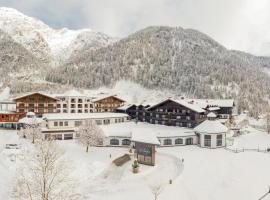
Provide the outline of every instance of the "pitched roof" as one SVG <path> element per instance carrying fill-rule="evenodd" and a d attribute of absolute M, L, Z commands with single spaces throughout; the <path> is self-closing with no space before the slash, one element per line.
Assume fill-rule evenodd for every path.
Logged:
<path fill-rule="evenodd" d="M 172 101 L 192 110 L 198 113 L 202 113 L 206 111 L 205 110 L 198 106 L 187 102 L 188 101 L 181 100 L 167 99 L 155 105 L 148 108 L 149 109 L 151 109 L 160 105 L 168 101 Z"/>
<path fill-rule="evenodd" d="M 224 133 L 228 131 L 228 128 L 220 122 L 217 120 L 206 120 L 194 128 L 195 132 L 202 133 L 215 134 L 220 133 Z"/>
<path fill-rule="evenodd" d="M 217 116 L 215 113 L 211 112 L 207 114 L 207 117 L 212 118 L 216 118 Z"/>
<path fill-rule="evenodd" d="M 100 95 L 92 96 L 93 103 L 94 102 L 95 102 L 111 97 L 113 97 L 119 100 L 119 101 L 126 102 L 124 100 L 119 98 L 115 95 L 102 94 L 98 94 Z"/>
<path fill-rule="evenodd" d="M 36 92 L 32 93 L 28 93 L 21 96 L 19 96 L 13 99 L 16 100 L 27 97 L 28 96 L 35 95 L 33 94 L 38 94 L 52 99 L 57 100 L 58 100 L 58 99 L 50 95 L 39 92 Z"/>

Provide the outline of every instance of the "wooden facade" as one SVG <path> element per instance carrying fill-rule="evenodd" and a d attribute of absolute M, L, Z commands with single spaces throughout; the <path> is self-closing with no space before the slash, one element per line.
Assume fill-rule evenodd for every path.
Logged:
<path fill-rule="evenodd" d="M 40 117 L 45 113 L 55 113 L 57 110 L 57 103 L 58 99 L 39 93 L 32 93 L 32 94 L 19 97 L 15 99 L 16 103 L 16 112 L 18 113 L 22 113 L 33 112 L 37 115 L 36 116 Z"/>
<path fill-rule="evenodd" d="M 94 101 L 95 112 L 115 112 L 117 108 L 123 106 L 125 101 L 121 99 L 114 96 L 109 96 L 101 99 L 95 100 Z"/>
<path fill-rule="evenodd" d="M 151 165 L 153 166 L 155 165 L 155 161 L 156 145 L 154 144 L 150 144 L 139 142 L 135 142 L 135 157 L 139 163 L 147 165 Z"/>
<path fill-rule="evenodd" d="M 170 99 L 167 100 L 162 102 L 154 106 L 150 107 L 146 107 L 141 105 L 137 106 L 134 105 L 130 107 L 126 110 L 126 113 L 130 115 L 132 119 L 138 120 L 139 121 L 146 122 L 154 124 L 158 124 L 170 126 L 175 126 L 192 128 L 194 127 L 206 119 L 206 117 L 205 112 L 201 111 L 195 111 L 177 102 Z"/>
<path fill-rule="evenodd" d="M 0 123 L 17 123 L 19 120 L 20 119 L 24 117 L 25 117 L 25 113 L 0 113 Z"/>

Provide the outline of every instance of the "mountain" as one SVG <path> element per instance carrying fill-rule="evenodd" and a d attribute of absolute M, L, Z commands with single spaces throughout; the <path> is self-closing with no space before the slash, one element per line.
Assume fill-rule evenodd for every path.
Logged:
<path fill-rule="evenodd" d="M 0 71 L 7 75 L 0 78 L 0 87 L 9 86 L 13 93 L 37 90 L 60 90 L 67 87 L 90 88 L 98 88 L 102 86 L 113 86 L 117 81 L 125 80 L 137 83 L 152 90 L 169 91 L 175 96 L 183 96 L 201 98 L 233 98 L 237 100 L 239 110 L 249 110 L 252 115 L 256 116 L 265 109 L 270 92 L 270 78 L 269 74 L 270 62 L 270 57 L 259 57 L 246 53 L 227 49 L 208 36 L 198 31 L 179 27 L 154 26 L 146 28 L 119 40 L 110 37 L 102 33 L 96 32 L 89 29 L 75 30 L 62 29 L 56 30 L 51 28 L 39 20 L 26 16 L 13 9 L 7 8 L 0 8 L 0 35 L 2 39 L 0 43 L 1 51 L 0 57 L 4 62 L 0 62 Z"/>
<path fill-rule="evenodd" d="M 10 8 L 0 7 L 0 29 L 10 35 L 15 41 L 23 46 L 28 50 L 42 62 L 53 66 L 58 65 L 65 61 L 67 58 L 78 51 L 82 51 L 85 49 L 94 49 L 99 48 L 105 46 L 114 41 L 114 39 L 110 37 L 105 34 L 93 31 L 91 29 L 73 30 L 69 30 L 65 28 L 58 30 L 53 29 L 48 26 L 39 20 L 25 15 L 21 13 L 14 9 Z"/>
<path fill-rule="evenodd" d="M 240 99 L 239 103 L 243 109 L 252 109 L 254 106 L 265 105 L 264 99 L 269 93 L 269 78 L 266 74 L 262 72 L 262 67 L 269 66 L 270 58 L 260 58 L 241 52 L 228 50 L 208 36 L 198 31 L 189 29 L 185 29 L 178 27 L 148 27 L 108 46 L 95 50 L 90 50 L 82 52 L 75 57 L 70 57 L 67 63 L 60 67 L 49 72 L 47 76 L 47 80 L 64 84 L 71 84 L 77 87 L 98 87 L 102 85 L 112 85 L 116 82 L 123 79 L 134 81 L 148 88 L 165 89 L 169 89 L 175 91 L 176 93 L 199 98 L 226 98 L 231 97 Z"/>

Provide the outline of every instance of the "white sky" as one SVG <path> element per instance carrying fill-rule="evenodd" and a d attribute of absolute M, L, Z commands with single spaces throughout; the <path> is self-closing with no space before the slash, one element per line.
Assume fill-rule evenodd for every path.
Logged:
<path fill-rule="evenodd" d="M 106 33 L 112 36 L 121 37 L 125 36 L 138 30 L 151 25 L 159 25 L 178 26 L 196 29 L 209 35 L 227 48 L 241 50 L 260 55 L 270 55 L 270 0 L 0 0 L 0 6 L 12 7 L 26 14 L 40 19 L 50 26 L 57 28 L 67 27 L 72 29 L 83 28 L 89 28 Z"/>

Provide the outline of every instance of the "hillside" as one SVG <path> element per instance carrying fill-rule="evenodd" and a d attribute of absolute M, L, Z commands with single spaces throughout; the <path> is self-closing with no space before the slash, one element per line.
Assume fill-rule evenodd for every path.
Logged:
<path fill-rule="evenodd" d="M 264 97 L 269 94 L 269 78 L 266 74 L 262 72 L 262 67 L 269 66 L 269 58 L 261 58 L 240 52 L 228 50 L 224 47 L 206 35 L 195 30 L 169 27 L 148 27 L 106 47 L 93 51 L 92 50 L 81 52 L 78 56 L 70 58 L 66 64 L 48 73 L 46 80 L 63 84 L 69 83 L 77 87 L 92 88 L 98 87 L 102 85 L 113 85 L 116 81 L 124 79 L 131 80 L 148 88 L 157 89 L 168 89 L 172 90 L 177 94 L 185 95 L 190 97 L 207 98 L 237 98 L 239 101 L 240 109 L 246 109 L 251 110 L 255 107 L 260 107 L 265 106 Z"/>

